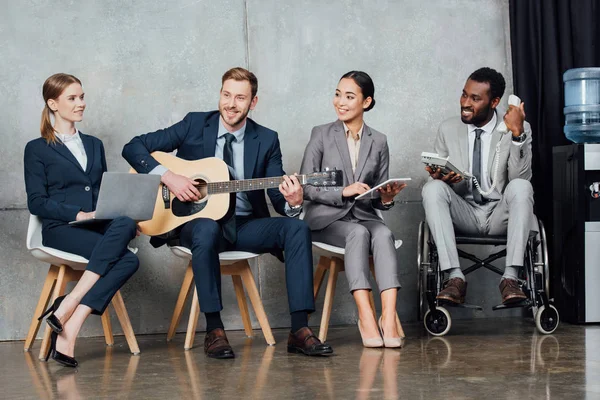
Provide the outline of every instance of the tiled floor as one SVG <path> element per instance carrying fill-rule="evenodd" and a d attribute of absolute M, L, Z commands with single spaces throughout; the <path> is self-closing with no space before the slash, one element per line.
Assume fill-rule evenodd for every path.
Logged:
<path fill-rule="evenodd" d="M 600 327 L 562 324 L 553 335 L 543 336 L 537 333 L 531 319 L 509 318 L 503 319 L 454 320 L 451 334 L 441 339 L 427 336 L 420 324 L 404 324 L 408 338 L 405 349 L 363 349 L 356 326 L 330 328 L 328 341 L 334 348 L 336 355 L 328 358 L 311 358 L 286 353 L 287 331 L 274 330 L 278 345 L 267 347 L 259 330 L 253 340 L 245 337 L 242 331 L 228 332 L 229 337 L 237 356 L 234 360 L 214 360 L 205 358 L 202 348 L 203 333 L 197 333 L 195 349 L 183 351 L 184 334 L 178 334 L 172 343 L 166 343 L 165 335 L 137 336 L 142 353 L 131 357 L 123 337 L 115 337 L 115 347 L 106 347 L 102 338 L 80 339 L 77 345 L 77 356 L 80 366 L 75 370 L 65 368 L 52 361 L 45 363 L 37 360 L 39 340 L 31 353 L 23 353 L 23 342 L 0 342 L 0 399 L 56 398 L 74 399 L 89 398 L 174 399 L 187 398 L 206 399 L 261 398 L 284 399 L 397 399 L 600 399 Z"/>

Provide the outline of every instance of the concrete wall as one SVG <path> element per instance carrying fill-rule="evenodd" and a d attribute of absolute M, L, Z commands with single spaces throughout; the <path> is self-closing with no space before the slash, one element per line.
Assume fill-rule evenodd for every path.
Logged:
<path fill-rule="evenodd" d="M 3 263 L 0 273 L 0 340 L 24 339 L 48 267 L 27 254 L 25 242 L 28 215 L 23 181 L 22 151 L 26 143 L 39 135 L 39 115 L 42 108 L 41 85 L 48 76 L 58 71 L 73 73 L 83 80 L 88 106 L 81 130 L 104 140 L 110 171 L 125 171 L 128 165 L 119 157 L 123 145 L 133 136 L 178 122 L 189 111 L 216 108 L 221 74 L 231 66 L 246 66 L 259 77 L 259 102 L 252 118 L 279 132 L 287 172 L 297 171 L 312 126 L 336 119 L 331 102 L 338 78 L 350 69 L 366 70 L 375 81 L 377 106 L 365 116 L 369 125 L 387 134 L 391 153 L 391 176 L 411 176 L 413 185 L 400 194 L 398 205 L 386 215 L 387 222 L 404 244 L 398 252 L 403 286 L 397 306 L 402 320 L 416 319 L 416 247 L 418 223 L 424 218 L 419 192 L 427 177 L 418 159 L 421 151 L 431 149 L 438 123 L 459 112 L 458 97 L 468 73 L 483 65 L 492 66 L 506 75 L 509 91 L 512 87 L 507 0 L 378 0 L 366 2 L 349 0 L 285 2 L 272 0 L 174 1 L 34 1 L 26 2 L 3 1 L 0 19 L 0 106 L 5 117 L 0 132 L 0 253 Z M 136 333 L 157 333 L 166 331 L 186 265 L 165 249 L 152 250 L 144 237 L 134 241 L 140 249 L 141 269 L 122 290 Z M 272 327 L 289 326 L 283 265 L 267 254 L 252 265 Z M 354 323 L 357 314 L 343 275 L 339 282 L 332 319 L 333 324 Z M 470 299 L 487 305 L 498 302 L 497 279 L 478 273 L 470 281 Z M 231 329 L 242 327 L 230 279 L 224 279 L 225 325 Z M 82 335 L 101 334 L 99 319 L 94 318 L 85 325 Z M 489 310 L 474 316 L 490 315 Z"/>

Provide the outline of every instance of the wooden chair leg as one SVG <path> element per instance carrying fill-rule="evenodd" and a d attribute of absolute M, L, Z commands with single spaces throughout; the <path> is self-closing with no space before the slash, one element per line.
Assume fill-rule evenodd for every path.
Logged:
<path fill-rule="evenodd" d="M 195 332 L 200 312 L 199 305 L 199 301 L 197 291 L 195 287 L 193 289 L 194 293 L 192 302 L 190 312 L 184 347 L 185 350 L 189 350 L 192 349 L 194 340 Z"/>
<path fill-rule="evenodd" d="M 122 297 L 120 290 L 116 292 L 113 298 L 112 303 L 129 347 L 132 354 L 136 355 L 140 355 L 140 350 L 132 327 L 131 322 Z"/>
<path fill-rule="evenodd" d="M 327 284 L 320 329 L 319 332 L 319 339 L 324 342 L 327 336 L 329 322 L 331 314 L 339 271 L 340 271 L 343 264 L 343 261 L 333 257 L 330 263 L 328 282 Z"/>
<path fill-rule="evenodd" d="M 261 300 L 251 269 L 247 263 L 247 267 L 241 271 L 241 276 L 245 287 L 248 293 L 248 295 L 266 341 L 270 345 L 274 345 L 275 341 Z"/>
<path fill-rule="evenodd" d="M 247 302 L 245 294 L 241 277 L 238 275 L 231 275 L 236 295 L 237 300 L 245 331 L 246 337 L 253 337 L 253 331 Z"/>
<path fill-rule="evenodd" d="M 171 341 L 176 332 L 177 327 L 181 318 L 190 290 L 190 289 L 193 284 L 193 272 L 190 261 L 187 267 L 185 273 L 184 279 L 178 297 L 173 314 L 171 322 L 169 328 L 167 336 L 167 341 Z"/>
<path fill-rule="evenodd" d="M 59 269 L 56 265 L 51 265 L 49 269 L 44 283 L 42 289 L 30 326 L 27 337 L 25 341 L 24 348 L 25 352 L 29 351 L 32 347 L 42 321 L 38 320 L 39 316 L 47 309 L 51 295 Z"/>
<path fill-rule="evenodd" d="M 330 261 L 327 257 L 321 256 L 315 272 L 314 279 L 314 285 L 313 292 L 315 301 L 317 297 L 325 277 L 326 272 L 329 265 Z"/>
<path fill-rule="evenodd" d="M 108 308 L 107 308 L 103 314 L 102 313 L 101 320 L 105 337 L 106 345 L 109 346 L 113 346 L 114 344 L 114 339 L 113 335 L 111 322 L 110 318 L 110 314 Z"/>
<path fill-rule="evenodd" d="M 55 285 L 53 295 L 51 301 L 54 301 L 54 299 L 64 294 L 67 282 L 66 276 L 67 270 L 71 268 L 65 265 L 59 266 Z M 45 331 L 40 350 L 39 357 L 40 360 L 46 360 L 46 356 L 48 352 L 50 345 L 51 328 L 47 325 Z"/>

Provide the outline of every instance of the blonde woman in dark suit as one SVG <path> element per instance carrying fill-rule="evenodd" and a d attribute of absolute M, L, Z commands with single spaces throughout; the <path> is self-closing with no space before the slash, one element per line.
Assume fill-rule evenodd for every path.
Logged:
<path fill-rule="evenodd" d="M 344 189 L 338 191 L 307 187 L 304 192 L 305 204 L 305 220 L 311 229 L 313 240 L 345 248 L 345 268 L 351 291 L 357 305 L 359 317 L 358 325 L 365 347 L 399 347 L 403 345 L 404 334 L 396 312 L 397 293 L 400 286 L 394 236 L 375 210 L 388 210 L 394 206 L 394 198 L 406 185 L 391 184 L 379 189 L 379 198 L 355 200 L 356 196 L 387 180 L 389 167 L 389 151 L 385 135 L 364 124 L 363 115 L 375 105 L 373 80 L 363 71 L 352 71 L 342 76 L 336 89 L 333 104 L 338 118 L 336 122 L 314 127 L 304 154 L 301 171 L 305 173 L 330 167 L 344 171 Z M 378 286 L 381 294 L 382 314 L 377 322 L 370 305 L 369 256 L 373 255 Z"/>

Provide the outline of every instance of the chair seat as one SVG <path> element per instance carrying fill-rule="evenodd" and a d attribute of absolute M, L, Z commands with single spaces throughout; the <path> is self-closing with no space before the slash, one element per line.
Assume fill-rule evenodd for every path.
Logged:
<path fill-rule="evenodd" d="M 313 249 L 317 254 L 326 256 L 331 257 L 335 257 L 342 258 L 345 254 L 345 249 L 343 248 L 320 242 L 312 242 Z M 395 240 L 395 247 L 396 249 L 400 248 L 403 242 L 402 240 Z"/>
<path fill-rule="evenodd" d="M 55 265 L 61 265 L 63 264 L 77 270 L 85 270 L 88 262 L 88 260 L 81 256 L 44 246 L 41 246 L 29 249 L 31 253 L 36 259 Z"/>
<path fill-rule="evenodd" d="M 235 262 L 239 261 L 252 259 L 258 257 L 260 254 L 242 251 L 227 251 L 219 253 L 219 259 L 222 263 L 227 261 L 231 262 Z M 191 250 L 185 247 L 181 246 L 173 246 L 169 248 L 176 256 L 187 259 L 191 259 L 192 255 Z"/>
<path fill-rule="evenodd" d="M 460 245 L 461 244 L 466 244 L 487 245 L 506 245 L 507 241 L 507 237 L 505 236 L 456 236 L 456 243 Z"/>

